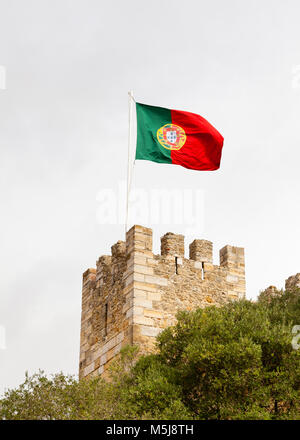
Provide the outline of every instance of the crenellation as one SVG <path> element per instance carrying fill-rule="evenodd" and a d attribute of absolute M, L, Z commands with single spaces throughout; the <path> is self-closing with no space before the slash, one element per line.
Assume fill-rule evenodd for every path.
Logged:
<path fill-rule="evenodd" d="M 182 235 L 176 234 L 169 232 L 162 237 L 161 238 L 161 255 L 164 256 L 184 257 L 184 236 Z"/>
<path fill-rule="evenodd" d="M 189 246 L 189 258 L 197 262 L 205 263 L 209 263 L 212 264 L 213 262 L 213 243 L 210 241 L 206 240 L 202 240 L 196 239 Z"/>
<path fill-rule="evenodd" d="M 194 240 L 190 245 L 190 259 L 184 258 L 184 236 L 168 232 L 161 239 L 161 255 L 154 255 L 152 251 L 152 230 L 135 224 L 126 234 L 126 242 L 119 241 L 111 247 L 112 255 L 100 257 L 97 262 L 97 270 L 91 268 L 83 274 L 80 367 L 80 377 L 105 374 L 110 363 L 126 343 L 139 345 L 141 355 L 155 350 L 155 337 L 166 327 L 175 323 L 177 311 L 224 304 L 229 301 L 241 299 L 245 297 L 245 279 L 244 252 L 242 248 L 226 246 L 220 251 L 220 266 L 214 265 L 212 256 L 213 244 L 207 240 Z"/>
<path fill-rule="evenodd" d="M 148 255 L 152 256 L 152 229 L 148 228 L 137 225 L 134 225 L 126 234 L 126 253 L 129 257 L 133 252 L 136 253 L 136 252 L 140 255 L 144 255 L 144 251 L 148 251 Z"/>
<path fill-rule="evenodd" d="M 280 297 L 282 293 L 283 292 L 279 290 L 276 288 L 277 287 L 272 285 L 270 286 L 262 292 L 261 292 L 259 296 L 260 300 L 263 300 L 268 302 L 269 304 L 273 298 Z"/>
<path fill-rule="evenodd" d="M 231 266 L 235 268 L 236 270 L 240 270 L 243 271 L 244 265 L 244 250 L 243 248 L 226 245 L 220 251 L 220 266 L 230 267 Z"/>
<path fill-rule="evenodd" d="M 96 279 L 97 283 L 101 279 L 100 284 L 108 284 L 108 279 L 111 275 L 111 273 L 112 257 L 110 256 L 105 255 L 100 257 L 99 258 L 96 263 L 96 268 L 97 266 L 96 273 Z"/>
<path fill-rule="evenodd" d="M 113 281 L 116 281 L 119 277 L 119 272 L 122 277 L 122 272 L 126 258 L 126 243 L 123 241 L 119 241 L 111 247 L 111 254 L 112 252 L 111 261 L 111 271 L 113 279 Z"/>
<path fill-rule="evenodd" d="M 295 274 L 297 275 L 291 276 L 285 281 L 285 287 L 287 290 L 290 289 L 296 288 L 300 288 L 300 273 Z"/>
<path fill-rule="evenodd" d="M 94 268 L 88 268 L 83 274 L 83 287 L 87 284 L 91 283 L 91 282 L 95 281 L 96 277 L 96 269 Z"/>

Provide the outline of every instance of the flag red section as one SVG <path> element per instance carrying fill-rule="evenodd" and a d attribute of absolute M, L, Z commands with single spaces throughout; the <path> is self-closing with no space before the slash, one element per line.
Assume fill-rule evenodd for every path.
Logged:
<path fill-rule="evenodd" d="M 185 111 L 171 110 L 171 115 L 172 123 L 181 127 L 185 132 L 187 137 L 185 143 L 181 149 L 177 151 L 172 149 L 171 154 L 172 163 L 177 164 L 189 169 L 202 170 L 217 170 L 220 166 L 223 143 L 224 140 L 222 136 L 209 122 L 199 115 Z"/>

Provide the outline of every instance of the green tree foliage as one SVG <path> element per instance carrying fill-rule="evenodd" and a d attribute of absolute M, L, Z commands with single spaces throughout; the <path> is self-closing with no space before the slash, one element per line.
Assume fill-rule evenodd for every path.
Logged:
<path fill-rule="evenodd" d="M 179 312 L 177 324 L 163 331 L 157 339 L 157 353 L 138 358 L 138 347 L 127 347 L 121 351 L 121 355 L 111 366 L 108 381 L 99 377 L 79 382 L 72 377 L 58 374 L 49 379 L 42 372 L 27 378 L 18 389 L 7 391 L 0 403 L 0 419 L 300 419 L 300 351 L 292 347 L 292 327 L 300 324 L 300 290 L 292 290 L 271 298 L 261 294 L 258 302 L 242 301 L 231 303 L 223 307 L 210 307 L 190 312 Z"/>
<path fill-rule="evenodd" d="M 72 376 L 66 376 L 62 373 L 56 374 L 49 379 L 42 370 L 30 377 L 26 372 L 25 382 L 16 389 L 8 390 L 0 403 L 0 419 L 50 420 L 81 420 L 118 419 L 122 418 L 127 419 L 135 418 L 131 404 L 124 399 L 132 374 L 134 361 L 136 363 L 137 347 L 128 346 L 124 348 L 119 358 L 113 364 L 110 371 L 110 380 L 106 381 L 99 376 L 94 378 L 78 381 Z"/>
<path fill-rule="evenodd" d="M 241 301 L 218 309 L 213 307 L 189 313 L 183 312 L 179 315 L 177 326 L 168 329 L 159 336 L 159 349 L 162 362 L 172 368 L 175 380 L 182 388 L 182 399 L 185 405 L 197 419 L 250 419 L 295 418 L 300 410 L 300 351 L 294 350 L 291 344 L 292 336 L 292 328 L 300 314 L 299 302 L 289 305 L 286 310 L 282 305 L 285 299 L 280 300 L 274 299 L 270 304 Z"/>

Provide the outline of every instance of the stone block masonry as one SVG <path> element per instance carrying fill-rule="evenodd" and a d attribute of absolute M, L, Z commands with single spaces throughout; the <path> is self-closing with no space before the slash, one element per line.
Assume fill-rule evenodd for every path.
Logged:
<path fill-rule="evenodd" d="M 141 355 L 155 350 L 155 337 L 165 328 L 176 323 L 176 313 L 180 310 L 189 310 L 214 305 L 220 306 L 229 301 L 245 298 L 245 272 L 244 249 L 227 245 L 220 250 L 220 265 L 213 265 L 213 245 L 211 241 L 195 239 L 189 246 L 189 259 L 184 258 L 184 236 L 168 232 L 161 239 L 161 255 L 154 255 L 152 251 L 152 230 L 135 224 L 126 234 L 126 242 L 118 241 L 111 249 L 111 256 L 102 256 L 97 260 L 96 269 L 89 269 L 83 273 L 80 357 L 79 378 L 88 377 L 105 373 L 110 363 L 126 344 L 139 344 Z"/>

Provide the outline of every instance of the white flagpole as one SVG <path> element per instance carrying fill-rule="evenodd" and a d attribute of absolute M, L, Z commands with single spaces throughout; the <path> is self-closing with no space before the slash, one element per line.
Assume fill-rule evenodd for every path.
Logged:
<path fill-rule="evenodd" d="M 128 96 L 129 112 L 129 117 L 128 138 L 128 153 L 127 174 L 127 186 L 126 205 L 126 209 L 125 230 L 125 240 L 126 238 L 126 233 L 128 228 L 128 224 L 129 202 L 129 198 L 131 186 L 132 177 L 131 175 L 133 171 L 133 163 L 131 167 L 131 154 L 132 132 L 132 111 L 134 98 L 133 95 L 133 91 L 129 91 L 131 92 L 128 92 L 129 98 Z"/>

